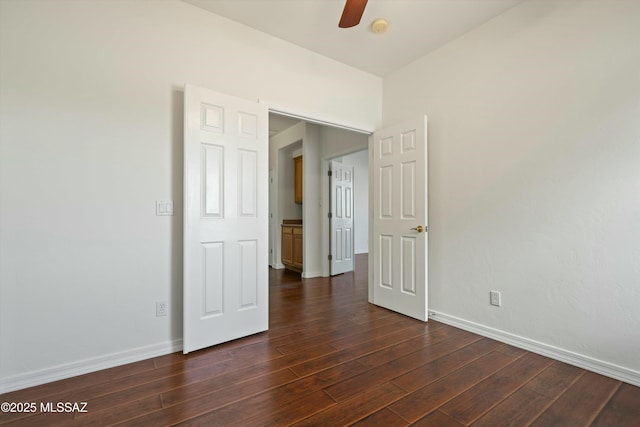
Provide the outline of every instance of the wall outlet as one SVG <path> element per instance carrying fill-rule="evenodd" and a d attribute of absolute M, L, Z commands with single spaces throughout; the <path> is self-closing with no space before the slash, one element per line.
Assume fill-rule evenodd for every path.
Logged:
<path fill-rule="evenodd" d="M 168 312 L 168 305 L 166 301 L 157 301 L 156 304 L 156 316 L 159 317 L 163 316 L 167 316 Z"/>
<path fill-rule="evenodd" d="M 501 293 L 497 291 L 490 291 L 490 304 L 494 306 L 501 306 Z"/>

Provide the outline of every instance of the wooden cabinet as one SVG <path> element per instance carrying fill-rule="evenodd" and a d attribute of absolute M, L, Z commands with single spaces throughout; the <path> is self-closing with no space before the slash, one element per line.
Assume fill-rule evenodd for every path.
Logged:
<path fill-rule="evenodd" d="M 282 226 L 282 242 L 281 255 L 282 263 L 286 265 L 293 265 L 293 232 L 292 227 L 288 227 Z"/>
<path fill-rule="evenodd" d="M 299 156 L 294 158 L 295 177 L 294 194 L 295 203 L 302 204 L 303 200 L 303 156 Z"/>
<path fill-rule="evenodd" d="M 282 224 L 282 240 L 281 257 L 282 263 L 289 268 L 301 272 L 303 267 L 303 230 L 301 225 L 293 225 Z"/>
<path fill-rule="evenodd" d="M 302 227 L 293 227 L 293 258 L 292 262 L 293 266 L 302 269 L 303 265 L 303 242 Z"/>

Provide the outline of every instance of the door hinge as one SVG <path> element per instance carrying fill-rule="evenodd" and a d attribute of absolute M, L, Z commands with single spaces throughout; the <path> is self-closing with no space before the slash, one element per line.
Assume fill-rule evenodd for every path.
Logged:
<path fill-rule="evenodd" d="M 332 259 L 332 255 L 328 255 L 328 260 L 331 261 Z"/>
<path fill-rule="evenodd" d="M 330 169 L 328 172 L 328 176 L 331 177 L 332 176 L 332 172 Z"/>
<path fill-rule="evenodd" d="M 332 214 L 330 211 L 328 214 L 328 218 L 332 218 Z"/>

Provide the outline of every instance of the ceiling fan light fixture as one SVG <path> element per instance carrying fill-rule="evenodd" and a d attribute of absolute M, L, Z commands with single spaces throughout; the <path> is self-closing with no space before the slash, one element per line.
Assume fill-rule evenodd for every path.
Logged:
<path fill-rule="evenodd" d="M 388 28 L 388 21 L 382 18 L 381 18 L 374 20 L 371 25 L 371 31 L 374 33 L 378 34 L 382 34 L 386 32 Z"/>

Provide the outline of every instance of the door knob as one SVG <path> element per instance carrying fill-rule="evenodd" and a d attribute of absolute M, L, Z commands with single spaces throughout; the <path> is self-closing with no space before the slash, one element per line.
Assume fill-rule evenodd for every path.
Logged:
<path fill-rule="evenodd" d="M 424 227 L 421 225 L 416 226 L 418 227 L 412 228 L 410 229 L 413 230 L 414 230 L 418 232 L 419 233 L 423 232 L 424 231 Z"/>

